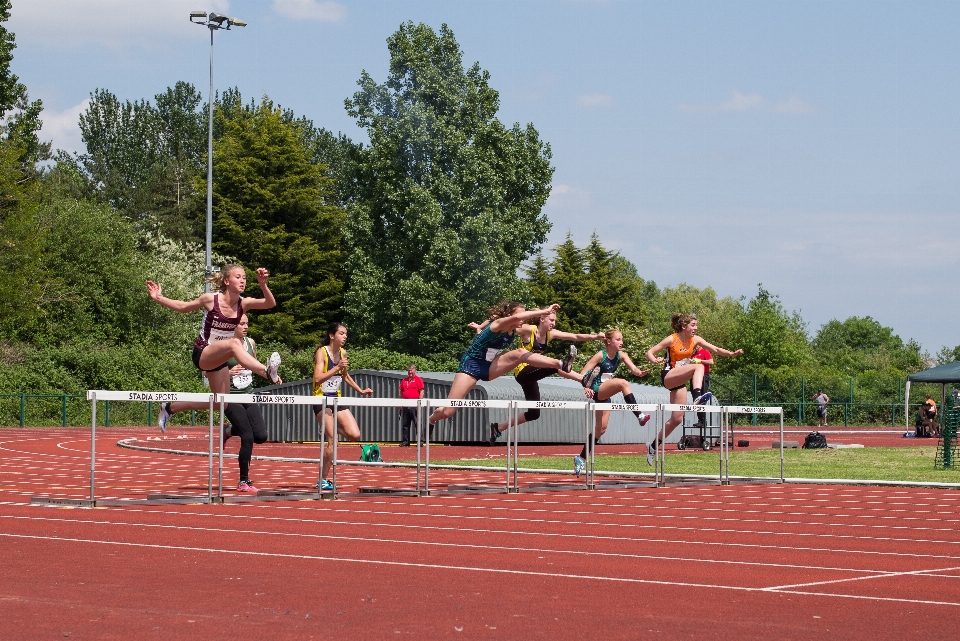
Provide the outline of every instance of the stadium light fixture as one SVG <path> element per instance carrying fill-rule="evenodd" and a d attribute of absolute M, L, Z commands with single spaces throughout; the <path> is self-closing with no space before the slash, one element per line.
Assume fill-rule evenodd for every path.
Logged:
<path fill-rule="evenodd" d="M 208 280 L 215 273 L 212 264 L 212 188 L 213 166 L 213 46 L 214 40 L 213 35 L 216 30 L 230 30 L 231 26 L 244 27 L 248 24 L 237 18 L 230 18 L 224 15 L 212 12 L 208 14 L 203 11 L 192 11 L 189 18 L 192 23 L 207 27 L 210 32 L 210 83 L 208 97 L 208 156 L 207 179 L 207 204 L 206 217 L 205 276 Z M 210 291 L 210 285 L 208 281 L 205 286 L 205 291 Z"/>

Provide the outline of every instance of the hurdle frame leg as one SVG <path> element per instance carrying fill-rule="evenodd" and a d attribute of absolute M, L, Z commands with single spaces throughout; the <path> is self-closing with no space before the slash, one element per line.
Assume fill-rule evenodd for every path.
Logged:
<path fill-rule="evenodd" d="M 91 437 L 90 460 L 90 477 L 89 481 L 90 491 L 89 499 L 91 504 L 95 504 L 95 486 L 96 454 L 96 427 L 97 407 L 96 392 L 92 393 L 91 426 Z"/>
<path fill-rule="evenodd" d="M 339 491 L 337 484 L 337 467 L 339 434 L 338 415 L 339 397 L 333 397 L 333 432 L 332 436 L 333 440 L 332 471 L 332 482 L 334 487 L 332 499 L 337 500 Z"/>
<path fill-rule="evenodd" d="M 223 399 L 223 395 L 221 395 L 220 404 L 219 442 L 218 468 L 217 495 L 218 502 L 222 502 L 223 496 L 223 471 L 224 449 L 224 432 L 225 418 L 224 414 L 225 410 L 225 405 Z"/>

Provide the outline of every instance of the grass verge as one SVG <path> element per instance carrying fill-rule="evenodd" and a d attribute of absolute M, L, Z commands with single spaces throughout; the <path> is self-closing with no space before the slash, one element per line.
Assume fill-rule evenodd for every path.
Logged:
<path fill-rule="evenodd" d="M 960 461 L 956 462 L 956 468 L 944 470 L 934 470 L 935 448 L 931 447 L 867 448 L 804 450 L 786 450 L 784 457 L 785 476 L 791 478 L 878 480 L 960 483 Z M 779 450 L 755 450 L 751 451 L 735 451 L 730 453 L 730 476 L 741 476 L 779 477 Z M 681 454 L 668 453 L 664 467 L 668 474 L 719 474 L 719 456 L 717 452 L 685 452 Z M 597 471 L 648 472 L 654 469 L 646 465 L 644 456 L 598 455 L 596 459 Z M 572 470 L 572 457 L 544 457 L 540 458 L 520 458 L 519 467 L 530 468 Z M 441 462 L 451 464 L 502 466 L 504 461 L 471 459 Z"/>

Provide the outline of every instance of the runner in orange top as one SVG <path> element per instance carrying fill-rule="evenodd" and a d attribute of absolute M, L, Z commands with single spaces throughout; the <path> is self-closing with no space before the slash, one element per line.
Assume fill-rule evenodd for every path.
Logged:
<path fill-rule="evenodd" d="M 646 358 L 653 363 L 664 363 L 661 379 L 665 387 L 670 390 L 670 404 L 684 404 L 686 400 L 686 383 L 691 380 L 694 404 L 706 404 L 712 397 L 711 393 L 702 391 L 704 371 L 705 367 L 701 360 L 694 357 L 695 352 L 701 347 L 721 356 L 737 356 L 743 353 L 742 349 L 731 351 L 714 346 L 697 335 L 698 323 L 696 316 L 692 314 L 674 314 L 670 320 L 675 333 L 665 338 L 646 352 Z M 665 424 L 664 439 L 683 421 L 683 412 L 673 412 L 671 417 Z M 647 460 L 651 465 L 656 452 L 656 448 L 662 444 L 657 438 L 647 444 L 648 451 Z M 657 357 L 657 353 L 667 349 L 667 357 Z"/>

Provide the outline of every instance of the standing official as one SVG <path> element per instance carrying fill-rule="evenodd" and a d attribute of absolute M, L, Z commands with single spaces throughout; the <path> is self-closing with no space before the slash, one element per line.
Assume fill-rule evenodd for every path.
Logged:
<path fill-rule="evenodd" d="M 399 388 L 400 396 L 404 399 L 422 399 L 424 396 L 424 385 L 423 381 L 417 374 L 416 365 L 410 364 L 407 369 L 408 377 L 400 381 Z M 401 441 L 400 446 L 405 447 L 410 446 L 411 424 L 414 430 L 414 437 L 416 437 L 416 429 L 418 425 L 418 413 L 416 407 L 401 407 Z"/>

